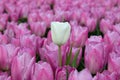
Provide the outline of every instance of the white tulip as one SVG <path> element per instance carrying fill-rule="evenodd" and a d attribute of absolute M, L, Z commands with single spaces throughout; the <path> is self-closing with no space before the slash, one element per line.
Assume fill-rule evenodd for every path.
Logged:
<path fill-rule="evenodd" d="M 71 27 L 69 23 L 67 22 L 52 22 L 51 25 L 51 29 L 52 39 L 54 43 L 60 46 L 61 45 L 67 42 L 68 38 L 69 39 Z"/>

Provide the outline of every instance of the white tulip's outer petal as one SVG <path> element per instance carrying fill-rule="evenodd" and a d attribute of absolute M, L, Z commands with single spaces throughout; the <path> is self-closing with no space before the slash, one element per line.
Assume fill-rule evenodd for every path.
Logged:
<path fill-rule="evenodd" d="M 51 25 L 51 27 L 52 39 L 55 44 L 60 45 L 64 44 L 68 39 L 70 35 L 70 30 L 71 28 L 68 22 L 63 23 L 61 22 L 62 23 L 58 22 L 52 22 Z"/>
<path fill-rule="evenodd" d="M 55 26 L 53 21 L 51 24 L 51 27 L 52 39 L 55 44 L 57 44 L 57 37 L 56 39 L 57 35 L 56 37 L 55 27 L 54 29 Z"/>
<path fill-rule="evenodd" d="M 63 39 L 62 45 L 63 44 L 69 39 L 70 33 L 71 28 L 69 23 L 67 21 L 66 23 L 66 27 L 65 34 L 62 34 L 65 36 L 61 39 Z M 67 26 L 68 26 L 68 27 L 67 28 Z"/>

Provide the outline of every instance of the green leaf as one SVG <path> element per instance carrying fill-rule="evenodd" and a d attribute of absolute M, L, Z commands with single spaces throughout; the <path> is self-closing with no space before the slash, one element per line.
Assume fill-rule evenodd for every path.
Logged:
<path fill-rule="evenodd" d="M 67 54 L 66 63 L 66 65 L 69 65 L 70 63 L 71 58 L 72 54 L 72 47 L 71 45 L 69 54 Z"/>
<path fill-rule="evenodd" d="M 19 25 L 21 23 L 23 23 L 27 22 L 27 18 L 25 16 L 24 18 L 20 18 L 18 21 Z"/>
<path fill-rule="evenodd" d="M 80 49 L 77 51 L 72 63 L 72 67 L 77 67 L 77 60 L 80 50 Z"/>

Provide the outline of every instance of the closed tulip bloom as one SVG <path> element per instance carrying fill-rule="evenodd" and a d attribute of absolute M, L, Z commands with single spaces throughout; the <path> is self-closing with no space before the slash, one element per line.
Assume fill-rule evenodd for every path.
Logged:
<path fill-rule="evenodd" d="M 11 65 L 11 63 L 14 57 L 16 56 L 19 49 L 20 48 L 13 46 L 15 45 L 9 44 L 5 45 L 0 45 L 0 69 L 5 70 L 9 70 Z"/>
<path fill-rule="evenodd" d="M 7 44 L 8 42 L 8 38 L 5 34 L 1 34 L 0 32 L 0 44 Z"/>
<path fill-rule="evenodd" d="M 18 25 L 14 26 L 15 37 L 18 38 L 19 38 L 25 35 L 30 35 L 31 33 L 31 32 L 28 28 L 28 24 L 26 23 L 21 23 Z"/>
<path fill-rule="evenodd" d="M 11 80 L 11 79 L 10 75 L 9 77 L 7 72 L 0 72 L 0 80 Z"/>
<path fill-rule="evenodd" d="M 4 30 L 6 27 L 6 26 L 8 19 L 8 14 L 0 14 L 0 31 Z"/>
<path fill-rule="evenodd" d="M 93 38 L 91 37 L 87 40 L 86 44 L 85 53 L 85 59 L 84 57 L 85 61 L 85 65 L 87 69 L 88 68 L 89 69 L 91 73 L 95 74 L 97 72 L 101 71 L 104 65 L 105 56 L 104 53 L 103 43 L 101 42 L 95 41 L 91 41 L 89 40 Z M 98 36 L 93 36 L 93 37 L 98 38 L 99 41 L 100 36 L 96 37 Z"/>
<path fill-rule="evenodd" d="M 0 7 L 1 5 L 0 10 L 0 14 L 3 13 L 4 9 L 4 1 L 0 1 Z"/>
<path fill-rule="evenodd" d="M 20 11 L 18 11 L 16 7 L 18 7 L 13 3 L 14 4 L 10 3 L 6 3 L 8 4 L 5 4 L 5 9 L 7 12 L 7 14 L 8 12 L 10 16 L 10 20 L 15 21 L 17 21 L 18 20 Z"/>
<path fill-rule="evenodd" d="M 25 52 L 21 53 L 18 52 L 18 55 L 13 59 L 11 67 L 11 76 L 12 80 L 31 80 L 31 73 L 32 65 L 33 65 L 35 61 L 34 57 L 33 57 L 28 53 L 23 53 Z"/>
<path fill-rule="evenodd" d="M 71 27 L 69 23 L 67 22 L 52 22 L 51 25 L 51 27 L 52 39 L 54 43 L 60 46 L 61 45 L 67 42 L 68 38 L 69 39 Z"/>
<path fill-rule="evenodd" d="M 104 41 L 109 44 L 114 45 L 118 44 L 118 43 L 120 40 L 120 36 L 117 32 L 113 31 L 108 31 L 104 36 Z"/>
<path fill-rule="evenodd" d="M 65 66 L 63 67 L 59 67 L 56 69 L 55 76 L 55 80 L 69 80 L 67 78 L 69 77 L 66 77 L 70 75 L 69 74 L 75 69 L 69 66 Z"/>
<path fill-rule="evenodd" d="M 78 26 L 79 27 L 73 27 L 71 36 L 70 41 L 71 39 L 71 44 L 75 47 L 80 47 L 84 46 L 86 39 L 87 41 L 88 33 L 88 29 L 86 27 L 82 27 Z"/>
<path fill-rule="evenodd" d="M 95 30 L 97 22 L 97 19 L 93 18 L 88 18 L 86 24 L 86 25 L 88 28 L 89 32 L 91 32 Z"/>
<path fill-rule="evenodd" d="M 51 44 L 47 44 L 43 47 L 39 49 L 39 53 L 41 57 L 41 60 L 44 60 L 48 62 L 54 70 L 58 67 L 58 62 L 59 64 L 58 59 L 58 53 L 57 55 L 58 51 L 58 47 L 53 43 L 49 43 Z"/>
<path fill-rule="evenodd" d="M 120 77 L 120 63 L 119 65 L 120 59 L 120 53 L 113 52 L 109 54 L 111 55 L 110 56 L 108 60 L 108 71 L 113 72 L 114 72 L 114 71 L 118 73 Z"/>
<path fill-rule="evenodd" d="M 119 80 L 118 76 L 116 72 L 112 72 L 112 73 L 108 71 L 104 71 L 101 73 L 97 73 L 95 77 L 94 75 L 94 78 L 91 80 Z"/>
<path fill-rule="evenodd" d="M 113 26 L 113 30 L 119 33 L 120 35 L 120 23 L 118 24 L 117 24 Z"/>
<path fill-rule="evenodd" d="M 46 23 L 44 22 L 34 22 L 30 23 L 30 28 L 32 32 L 33 33 L 38 36 L 44 36 L 45 33 L 47 28 L 46 25 Z"/>
<path fill-rule="evenodd" d="M 104 34 L 108 32 L 106 31 L 112 30 L 112 22 L 111 24 L 110 20 L 106 19 L 102 19 L 100 23 L 100 29 Z"/>
<path fill-rule="evenodd" d="M 69 79 L 67 80 L 92 80 L 92 76 L 89 71 L 88 69 L 83 69 L 83 70 L 79 72 L 76 70 L 72 71 L 69 76 Z"/>
<path fill-rule="evenodd" d="M 28 14 L 28 22 L 29 24 L 33 22 L 37 22 L 39 19 L 38 15 L 38 11 L 35 11 Z"/>
<path fill-rule="evenodd" d="M 25 35 L 20 37 L 20 43 L 21 47 L 24 47 L 29 48 L 35 52 L 36 51 L 37 43 L 37 38 L 34 34 L 32 35 Z"/>
<path fill-rule="evenodd" d="M 32 68 L 32 73 L 31 77 L 32 75 L 32 80 L 54 80 L 53 77 L 53 72 L 51 67 L 49 63 L 43 62 L 37 62 L 39 63 L 35 63 Z"/>

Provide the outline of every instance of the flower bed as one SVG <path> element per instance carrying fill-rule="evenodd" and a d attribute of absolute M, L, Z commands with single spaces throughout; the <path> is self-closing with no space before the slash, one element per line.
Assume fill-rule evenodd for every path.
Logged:
<path fill-rule="evenodd" d="M 0 80 L 120 80 L 120 0 L 0 0 Z"/>

